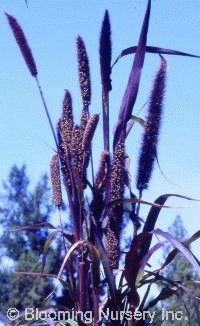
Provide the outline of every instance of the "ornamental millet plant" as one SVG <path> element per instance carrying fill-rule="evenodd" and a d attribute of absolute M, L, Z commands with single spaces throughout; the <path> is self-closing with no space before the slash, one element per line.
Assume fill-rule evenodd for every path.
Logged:
<path fill-rule="evenodd" d="M 64 245 L 64 252 L 63 263 L 57 275 L 51 275 L 68 289 L 74 303 L 74 307 L 68 307 L 68 302 L 62 309 L 67 310 L 71 309 L 83 312 L 92 311 L 93 320 L 90 325 L 147 325 L 148 321 L 139 321 L 134 318 L 126 319 L 126 315 L 121 319 L 110 320 L 111 317 L 105 318 L 105 314 L 99 314 L 99 311 L 130 311 L 133 317 L 136 311 L 146 311 L 150 305 L 147 299 L 152 285 L 160 282 L 163 286 L 172 288 L 168 296 L 180 290 L 180 283 L 166 279 L 163 281 L 160 272 L 162 268 L 153 272 L 148 269 L 148 260 L 154 252 L 162 246 L 164 242 L 158 242 L 155 246 L 151 246 L 153 234 L 163 237 L 172 243 L 195 267 L 199 269 L 199 261 L 187 248 L 186 244 L 181 244 L 168 233 L 155 228 L 157 218 L 167 199 L 171 196 L 181 197 L 190 200 L 191 198 L 174 194 L 161 195 L 153 204 L 142 199 L 143 191 L 148 188 L 154 166 L 158 157 L 158 145 L 161 126 L 167 69 L 167 61 L 164 55 L 182 55 L 192 57 L 200 57 L 186 53 L 147 45 L 147 39 L 151 6 L 152 1 L 148 0 L 146 11 L 137 45 L 124 50 L 111 66 L 112 56 L 111 27 L 108 10 L 105 12 L 100 35 L 100 47 L 99 45 L 102 103 L 102 114 L 90 114 L 91 94 L 91 80 L 88 55 L 85 44 L 81 36 L 77 37 L 78 74 L 82 100 L 82 107 L 79 124 L 74 124 L 72 95 L 69 90 L 65 90 L 63 99 L 61 116 L 55 129 L 52 123 L 40 84 L 35 61 L 23 31 L 16 19 L 9 14 L 5 14 L 31 74 L 36 80 L 40 94 L 55 141 L 55 152 L 51 160 L 50 166 L 54 204 L 58 207 L 61 227 L 56 229 L 62 234 Z M 135 182 L 138 194 L 133 193 L 126 161 L 128 157 L 126 150 L 126 138 L 131 136 L 131 129 L 137 121 L 142 120 L 132 114 L 137 97 L 146 53 L 159 55 L 160 66 L 156 75 L 148 103 L 147 116 L 144 122 L 143 134 Z M 120 107 L 115 131 L 112 139 L 110 138 L 109 97 L 112 87 L 111 75 L 115 65 L 120 58 L 134 53 L 133 63 L 128 81 Z M 93 137 L 100 118 L 103 119 L 103 146 L 98 169 L 94 174 L 92 150 Z M 133 224 L 133 235 L 128 249 L 123 253 L 120 246 L 121 234 L 124 225 L 123 220 L 125 213 Z M 74 233 L 69 237 L 69 231 L 64 229 L 65 220 L 61 221 L 62 187 L 67 193 L 69 212 L 69 217 Z M 141 230 L 140 207 L 143 203 L 151 206 L 149 213 L 144 221 Z M 147 290 L 143 298 L 138 295 L 138 288 L 147 285 Z M 47 255 L 53 237 L 47 239 L 44 256 Z M 86 325 L 80 314 L 77 318 L 77 325 Z M 170 257 L 163 266 L 167 265 L 177 254 L 173 251 Z M 127 214 L 125 202 L 131 204 L 132 209 Z M 62 279 L 63 271 L 67 271 L 66 279 Z M 194 241 L 199 237 L 199 233 L 189 241 Z M 121 271 L 117 271 L 121 262 L 122 267 Z M 191 297 L 195 304 L 198 299 Z M 91 169 L 91 179 L 87 169 Z M 119 282 L 115 277 L 119 274 Z M 61 175 L 63 183 L 61 188 Z M 44 310 L 49 308 L 44 305 Z M 163 299 L 162 295 L 158 301 Z"/>

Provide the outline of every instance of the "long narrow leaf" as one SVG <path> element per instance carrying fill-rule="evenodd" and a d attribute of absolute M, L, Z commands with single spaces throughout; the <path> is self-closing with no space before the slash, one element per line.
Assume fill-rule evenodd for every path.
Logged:
<path fill-rule="evenodd" d="M 165 288 L 162 288 L 160 292 L 156 298 L 149 302 L 148 307 L 149 308 L 154 306 L 159 302 L 163 300 L 165 300 L 172 296 L 172 295 L 176 293 L 177 289 L 174 288 L 174 289 L 167 287 L 163 287 Z"/>
<path fill-rule="evenodd" d="M 155 208 L 161 208 L 159 209 L 165 208 L 169 209 L 186 208 L 193 208 L 197 206 L 198 205 L 182 205 L 184 206 L 176 205 L 164 205 L 164 202 L 162 205 L 162 200 L 167 200 L 167 198 L 172 196 L 188 200 L 195 201 L 200 201 L 199 199 L 195 199 L 190 197 L 185 196 L 176 194 L 167 194 L 160 196 L 154 203 L 138 198 L 122 198 L 110 201 L 108 204 L 108 207 L 121 203 L 137 203 L 151 206 Z M 148 223 L 146 219 L 145 225 L 143 231 L 149 232 L 150 231 L 154 228 L 155 224 L 153 224 L 153 222 L 154 220 L 149 219 L 151 220 Z M 157 218 L 154 214 L 154 212 L 153 211 L 151 215 L 151 211 L 150 211 L 148 216 L 153 215 L 150 217 L 157 219 Z M 198 206 L 200 205 L 199 203 Z"/>
<path fill-rule="evenodd" d="M 150 210 L 143 228 L 143 232 L 150 232 L 154 229 L 157 219 L 162 208 L 165 207 L 164 205 L 167 199 L 171 197 L 176 197 L 188 200 L 200 201 L 189 197 L 176 194 L 165 194 L 163 195 L 162 195 L 155 200 L 154 204 L 159 205 L 160 205 L 160 207 L 152 206 Z M 141 249 L 141 254 L 140 252 L 141 258 L 148 252 L 148 251 L 150 247 L 152 238 L 152 234 L 149 234 L 149 236 L 143 247 Z"/>
<path fill-rule="evenodd" d="M 42 271 L 43 273 L 44 269 L 46 261 L 47 254 L 51 244 L 54 238 L 57 233 L 57 231 L 53 231 L 50 235 L 46 241 L 44 245 L 43 251 L 42 264 Z"/>
<path fill-rule="evenodd" d="M 143 66 L 145 57 L 146 46 L 149 23 L 151 6 L 151 0 L 149 0 L 147 6 L 147 7 L 139 40 L 134 59 L 133 64 L 126 89 L 124 95 L 121 105 L 119 114 L 118 121 L 114 137 L 113 145 L 114 149 L 116 145 L 121 136 L 126 134 L 126 126 L 128 121 L 131 117 L 132 111 L 136 100 L 139 87 L 140 79 Z"/>
<path fill-rule="evenodd" d="M 152 255 L 166 243 L 166 239 L 165 241 L 161 241 L 155 244 L 142 259 L 140 262 L 139 270 L 138 273 L 136 281 L 136 284 L 138 284 L 140 280 L 143 275 L 145 267 L 148 261 Z"/>
<path fill-rule="evenodd" d="M 74 300 L 74 297 L 70 290 L 70 286 L 68 286 L 68 282 L 60 277 L 58 278 L 56 274 L 45 273 L 41 272 L 13 272 L 14 274 L 27 276 L 42 277 L 46 277 L 56 279 L 56 281 L 59 281 L 63 287 L 67 289 L 69 292 L 69 293 L 72 297 Z M 50 296 L 49 294 L 48 298 Z"/>
<path fill-rule="evenodd" d="M 174 259 L 178 252 L 178 250 L 177 249 L 173 249 L 169 254 L 166 259 L 164 263 L 161 268 L 162 269 L 163 269 Z M 189 247 L 191 244 L 193 242 L 200 238 L 200 230 L 198 231 L 188 239 L 183 242 L 182 242 L 185 247 Z M 198 259 L 193 255 L 194 259 L 196 260 L 199 265 L 200 265 L 200 263 Z"/>
<path fill-rule="evenodd" d="M 68 260 L 73 251 L 80 245 L 86 243 L 90 245 L 91 245 L 88 241 L 80 240 L 76 242 L 70 247 L 70 248 L 65 256 L 61 266 L 58 273 L 56 277 L 56 283 L 53 290 L 45 299 L 46 300 L 51 296 L 56 289 L 58 285 L 58 282 L 61 277 L 61 275 L 63 271 L 64 267 L 65 267 Z"/>
<path fill-rule="evenodd" d="M 193 234 L 190 238 L 184 241 L 184 245 L 189 246 L 191 245 L 191 243 L 199 239 L 200 237 L 200 230 L 199 230 Z"/>
<path fill-rule="evenodd" d="M 180 51 L 179 51 L 168 49 L 152 46 L 148 46 L 147 44 L 146 49 L 146 53 L 159 54 L 175 55 L 191 57 L 196 58 L 200 58 L 200 56 Z M 137 47 L 138 46 L 132 46 L 134 47 L 130 47 L 123 50 L 117 58 L 113 64 L 112 67 L 123 57 L 127 55 L 136 53 Z"/>
<path fill-rule="evenodd" d="M 45 229 L 57 229 L 56 227 L 51 224 L 47 222 L 48 223 L 41 223 L 37 224 L 29 225 L 15 229 L 8 230 L 11 232 L 26 231 L 33 231 L 44 228 Z"/>
<path fill-rule="evenodd" d="M 153 230 L 152 233 L 153 234 L 164 237 L 166 239 L 176 248 L 180 251 L 191 264 L 200 272 L 200 267 L 197 262 L 194 258 L 191 252 L 180 242 L 175 238 L 168 232 L 165 232 L 159 229 L 155 229 L 157 230 Z"/>
<path fill-rule="evenodd" d="M 178 293 L 179 283 L 172 280 L 166 277 L 154 272 L 148 271 L 149 275 L 151 275 L 155 277 L 154 281 L 153 283 L 157 285 L 162 288 L 160 292 L 156 298 L 149 302 L 147 306 L 146 305 L 145 310 L 147 310 L 151 307 L 156 305 L 159 302 L 163 300 L 167 299 L 172 295 Z M 152 281 L 150 282 L 152 283 Z"/>

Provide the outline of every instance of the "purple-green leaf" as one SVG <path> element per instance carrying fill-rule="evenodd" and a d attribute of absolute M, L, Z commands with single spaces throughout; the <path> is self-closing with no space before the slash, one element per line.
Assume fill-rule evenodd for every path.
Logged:
<path fill-rule="evenodd" d="M 148 46 L 147 44 L 146 49 L 146 53 L 156 54 L 160 54 L 175 55 L 191 57 L 196 58 L 200 58 L 200 56 L 180 51 L 168 49 L 152 46 Z M 136 53 L 137 47 L 138 46 L 134 46 L 127 48 L 122 51 L 113 64 L 112 67 L 113 68 L 114 66 L 122 57 L 127 55 Z"/>
<path fill-rule="evenodd" d="M 140 262 L 139 270 L 138 273 L 136 281 L 136 283 L 137 285 L 143 275 L 145 267 L 148 261 L 152 255 L 166 243 L 166 239 L 165 241 L 160 241 L 153 246 L 142 259 Z"/>
<path fill-rule="evenodd" d="M 41 223 L 37 224 L 29 225 L 15 229 L 11 229 L 10 231 L 12 232 L 25 231 L 33 231 L 43 229 L 41 228 L 48 229 L 58 229 L 51 224 L 47 222 L 48 223 Z"/>
<path fill-rule="evenodd" d="M 46 259 L 49 248 L 54 238 L 57 233 L 57 231 L 53 231 L 50 235 L 46 241 L 44 245 L 43 251 L 42 266 L 42 272 L 44 271 L 45 263 L 46 263 Z"/>
<path fill-rule="evenodd" d="M 163 269 L 174 259 L 178 252 L 178 250 L 177 249 L 173 249 L 169 254 L 166 259 L 164 263 L 161 268 L 162 269 Z M 198 231 L 188 239 L 183 242 L 182 242 L 185 247 L 189 247 L 191 244 L 193 242 L 200 238 L 200 230 Z M 198 259 L 193 255 L 194 259 L 196 260 L 199 265 L 200 265 L 200 263 Z"/>
<path fill-rule="evenodd" d="M 157 236 L 161 236 L 168 240 L 173 246 L 179 250 L 192 265 L 200 272 L 200 267 L 199 265 L 188 248 L 187 248 L 180 242 L 175 238 L 168 232 L 165 232 L 159 229 L 155 229 L 157 230 L 154 230 L 150 233 L 157 235 Z"/>
<path fill-rule="evenodd" d="M 197 200 L 190 197 L 185 196 L 176 194 L 165 194 L 163 195 L 162 195 L 157 198 L 154 203 L 160 205 L 160 207 L 152 206 L 150 210 L 143 228 L 143 232 L 150 232 L 154 229 L 157 219 L 162 208 L 165 207 L 164 205 L 167 199 L 171 197 L 176 197 L 188 200 L 198 201 Z M 141 250 L 140 256 L 143 257 L 148 251 L 150 247 L 152 238 L 152 234 L 149 234 L 148 238 Z"/>
<path fill-rule="evenodd" d="M 126 126 L 128 121 L 131 117 L 133 108 L 137 97 L 142 70 L 144 62 L 146 50 L 147 37 L 149 24 L 151 5 L 151 0 L 148 1 L 148 2 L 146 11 L 141 31 L 140 36 L 133 63 L 127 86 L 122 101 L 119 113 L 117 125 L 114 136 L 113 147 L 115 148 L 118 142 L 121 137 L 126 135 Z"/>

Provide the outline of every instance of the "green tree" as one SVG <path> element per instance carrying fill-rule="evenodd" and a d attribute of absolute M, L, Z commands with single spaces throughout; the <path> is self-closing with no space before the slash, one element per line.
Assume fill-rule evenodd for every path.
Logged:
<path fill-rule="evenodd" d="M 181 325 L 185 326 L 192 325 L 199 325 L 200 305 L 197 300 L 192 301 L 191 296 L 200 298 L 200 290 L 198 285 L 200 281 L 199 277 L 186 258 L 182 254 L 178 253 L 162 274 L 167 280 L 178 282 L 180 284 L 180 288 L 175 293 L 165 300 L 161 301 L 160 300 L 161 304 L 160 308 L 156 307 L 156 320 L 154 322 L 155 326 L 159 325 Z M 173 236 L 181 242 L 188 238 L 188 234 L 186 229 L 184 228 L 182 220 L 180 216 L 177 216 L 173 224 L 168 230 Z M 165 315 L 164 311 L 168 312 L 171 311 L 175 312 L 180 311 L 183 313 L 183 318 L 180 320 L 175 318 L 173 314 L 168 313 L 168 320 L 164 320 L 166 315 Z M 164 247 L 163 254 L 164 259 L 166 259 L 168 255 L 173 249 L 170 245 L 166 244 Z M 171 283 L 171 287 L 173 291 L 173 283 Z M 161 316 L 161 310 L 163 314 Z"/>
<path fill-rule="evenodd" d="M 18 168 L 15 164 L 11 169 L 7 181 L 3 185 L 3 191 L 0 195 L 0 220 L 3 230 L 0 240 L 0 256 L 3 267 L 0 270 L 0 292 L 1 302 L 0 311 L 4 314 L 9 307 L 14 307 L 21 311 L 26 307 L 40 306 L 42 300 L 52 291 L 53 287 L 52 279 L 44 277 L 23 276 L 13 273 L 13 271 L 30 272 L 41 272 L 43 251 L 44 245 L 49 235 L 48 229 L 42 228 L 32 231 L 20 231 L 16 232 L 11 230 L 22 228 L 28 225 L 33 225 L 43 223 L 49 223 L 54 209 L 52 204 L 50 188 L 48 184 L 48 179 L 47 175 L 43 175 L 32 191 L 29 189 L 30 181 L 26 172 L 26 166 Z M 61 239 L 56 237 L 56 244 L 50 248 L 47 257 L 45 267 L 45 272 L 55 274 L 57 273 L 62 258 Z M 55 294 L 54 300 L 60 299 Z M 6 268 L 6 264 L 13 267 Z"/>

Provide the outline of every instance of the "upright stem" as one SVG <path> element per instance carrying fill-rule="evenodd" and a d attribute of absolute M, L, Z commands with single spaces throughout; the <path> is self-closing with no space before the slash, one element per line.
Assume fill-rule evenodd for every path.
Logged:
<path fill-rule="evenodd" d="M 92 307 L 94 322 L 94 326 L 100 326 L 102 322 L 99 319 L 99 290 L 100 286 L 99 282 L 97 283 L 95 279 L 93 268 L 92 266 L 93 262 L 90 265 L 91 274 L 92 292 Z M 99 281 L 100 279 L 100 270 L 98 275 L 99 277 Z"/>
<path fill-rule="evenodd" d="M 66 255 L 67 251 L 64 235 L 64 230 L 62 222 L 61 211 L 61 209 L 59 205 L 58 210 L 59 218 L 61 230 L 62 233 L 63 243 L 65 253 Z"/>
<path fill-rule="evenodd" d="M 79 276 L 79 309 L 84 316 L 85 310 L 86 312 L 87 298 L 87 269 L 86 265 L 87 251 L 86 253 L 87 248 L 84 247 L 84 244 L 82 244 L 80 250 L 80 256 L 81 254 L 79 265 L 79 272 L 78 270 Z M 80 326 L 85 325 L 81 320 L 79 320 L 79 324 Z"/>
<path fill-rule="evenodd" d="M 104 146 L 104 150 L 107 150 L 109 152 L 110 145 L 109 136 L 109 98 L 108 94 L 103 94 L 102 97 L 103 115 L 103 128 Z"/>
<path fill-rule="evenodd" d="M 43 93 L 42 89 L 37 76 L 35 77 L 37 84 L 38 88 L 43 104 L 48 120 L 51 130 L 53 135 L 57 150 L 59 149 L 58 143 L 54 129 L 53 125 L 49 112 L 45 99 Z"/>
<path fill-rule="evenodd" d="M 139 215 L 140 207 L 140 203 L 139 201 L 136 207 L 136 221 L 139 221 Z M 142 191 L 139 191 L 139 200 L 141 200 L 142 196 Z M 138 235 L 136 233 L 135 232 L 134 236 Z M 137 228 L 136 231 L 137 233 Z"/>

